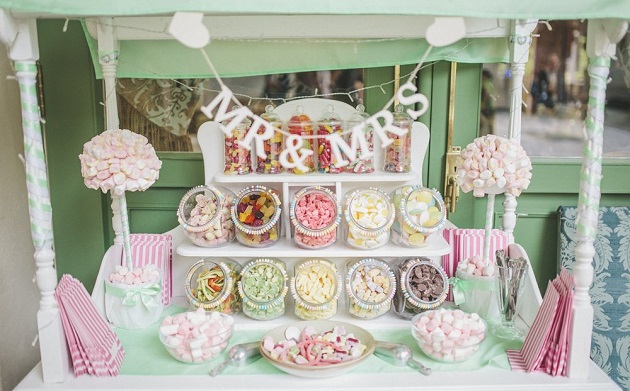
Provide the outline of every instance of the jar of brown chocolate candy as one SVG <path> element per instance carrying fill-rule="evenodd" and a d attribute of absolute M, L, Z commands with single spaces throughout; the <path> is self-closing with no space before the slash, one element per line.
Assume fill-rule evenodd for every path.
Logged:
<path fill-rule="evenodd" d="M 416 314 L 426 310 L 434 309 L 440 306 L 445 300 L 448 293 L 449 286 L 446 274 L 442 268 L 428 258 L 419 257 L 399 259 L 396 263 L 394 269 L 397 280 L 397 289 L 393 301 L 394 311 L 400 316 L 404 318 L 411 318 Z"/>

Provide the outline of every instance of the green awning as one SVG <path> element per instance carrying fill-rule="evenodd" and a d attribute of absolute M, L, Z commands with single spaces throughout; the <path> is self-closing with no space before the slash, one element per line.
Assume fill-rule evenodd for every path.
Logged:
<path fill-rule="evenodd" d="M 223 1 L 219 0 L 44 0 L 0 0 L 0 7 L 17 12 L 30 12 L 54 15 L 96 16 L 101 15 L 110 16 L 171 14 L 176 11 L 201 11 L 214 14 L 332 14 L 377 15 L 381 14 L 451 16 L 517 19 L 527 18 L 548 19 L 630 18 L 630 0 L 573 0 L 569 2 L 542 0 L 444 0 L 440 1 L 430 0 L 250 0 Z"/>

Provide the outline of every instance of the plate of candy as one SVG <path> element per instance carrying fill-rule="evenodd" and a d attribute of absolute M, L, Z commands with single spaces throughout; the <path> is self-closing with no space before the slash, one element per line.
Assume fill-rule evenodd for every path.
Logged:
<path fill-rule="evenodd" d="M 321 321 L 306 321 L 280 326 L 268 332 L 262 339 L 260 345 L 260 352 L 272 365 L 285 372 L 292 375 L 309 378 L 323 378 L 336 376 L 344 374 L 357 366 L 371 355 L 375 348 L 375 341 L 372 335 L 364 329 L 349 323 L 323 320 Z"/>

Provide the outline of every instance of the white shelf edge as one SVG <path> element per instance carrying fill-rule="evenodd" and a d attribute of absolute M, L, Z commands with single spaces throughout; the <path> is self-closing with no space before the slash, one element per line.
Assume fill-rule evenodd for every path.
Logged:
<path fill-rule="evenodd" d="M 440 235 L 432 235 L 427 241 L 427 246 L 418 248 L 411 248 L 398 246 L 391 242 L 380 248 L 369 250 L 363 250 L 350 247 L 345 244 L 343 240 L 339 240 L 331 246 L 317 250 L 309 250 L 300 248 L 290 239 L 284 237 L 280 238 L 279 242 L 269 247 L 263 248 L 252 248 L 244 246 L 235 241 L 225 246 L 217 248 L 208 248 L 196 246 L 187 239 L 175 249 L 178 255 L 189 257 L 255 257 L 259 256 L 274 257 L 308 258 L 313 257 L 336 258 L 383 257 L 426 256 L 426 257 L 441 256 L 449 253 L 450 247 L 444 238 Z"/>
<path fill-rule="evenodd" d="M 416 172 L 404 173 L 386 173 L 382 171 L 376 171 L 372 173 L 362 174 L 345 173 L 333 174 L 320 173 L 318 172 L 303 175 L 287 173 L 271 174 L 264 174 L 252 173 L 244 175 L 232 175 L 220 173 L 214 175 L 214 181 L 218 183 L 280 183 L 284 182 L 293 183 L 310 183 L 315 182 L 320 183 L 324 182 L 329 183 L 341 182 L 348 183 L 373 182 L 401 182 L 416 181 L 419 177 Z"/>

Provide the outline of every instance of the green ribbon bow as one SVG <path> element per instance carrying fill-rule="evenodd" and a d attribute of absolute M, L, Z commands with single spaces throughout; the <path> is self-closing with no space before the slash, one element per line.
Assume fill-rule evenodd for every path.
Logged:
<path fill-rule="evenodd" d="M 135 306 L 138 302 L 139 299 L 147 309 L 155 308 L 158 304 L 158 296 L 161 292 L 161 286 L 158 282 L 153 284 L 139 288 L 128 288 L 124 289 L 108 284 L 106 286 L 107 293 L 108 293 L 116 297 L 122 298 L 122 304 L 130 307 Z"/>
<path fill-rule="evenodd" d="M 450 277 L 449 282 L 452 287 L 453 298 L 456 305 L 462 304 L 466 302 L 465 295 L 465 291 L 478 290 L 483 290 L 490 291 L 494 290 L 494 286 L 495 284 L 494 280 L 489 281 L 475 280 L 462 279 L 457 277 Z"/>

